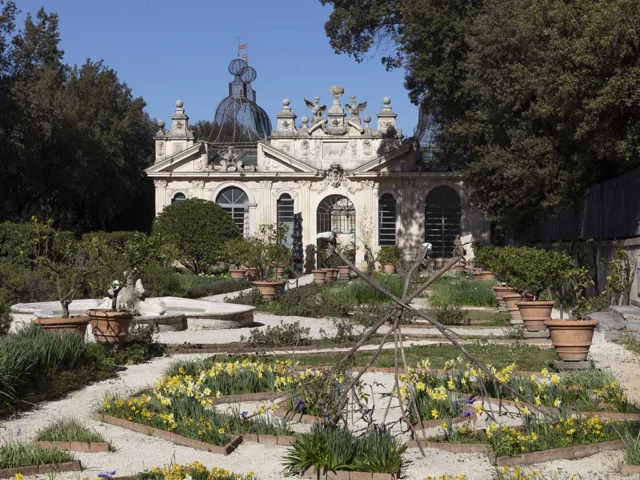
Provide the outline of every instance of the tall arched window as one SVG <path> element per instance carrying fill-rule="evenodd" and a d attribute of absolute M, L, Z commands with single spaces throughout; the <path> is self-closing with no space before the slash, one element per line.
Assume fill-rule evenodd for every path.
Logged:
<path fill-rule="evenodd" d="M 290 195 L 285 193 L 281 195 L 277 201 L 277 222 L 289 226 L 284 244 L 288 247 L 293 246 L 293 241 L 292 237 L 294 225 L 294 201 Z"/>
<path fill-rule="evenodd" d="M 355 219 L 356 221 L 355 208 L 351 200 L 341 195 L 330 195 L 322 200 L 318 206 L 317 215 L 317 229 L 318 233 L 332 231 L 344 234 L 355 234 L 356 228 Z"/>
<path fill-rule="evenodd" d="M 426 201 L 425 217 L 426 221 L 425 230 L 425 240 L 433 245 L 433 251 L 432 256 L 437 257 L 448 258 L 452 256 L 453 248 L 453 242 L 456 236 L 461 234 L 461 204 L 460 197 L 454 189 L 446 186 L 435 187 L 427 196 Z"/>
<path fill-rule="evenodd" d="M 216 203 L 219 205 L 232 216 L 234 222 L 245 236 L 248 236 L 249 232 L 249 223 L 248 206 L 249 200 L 247 194 L 241 189 L 237 187 L 228 187 L 221 191 L 216 198 Z"/>
<path fill-rule="evenodd" d="M 187 198 L 185 194 L 180 192 L 178 192 L 173 196 L 171 200 L 171 204 L 182 202 L 186 200 Z"/>
<path fill-rule="evenodd" d="M 392 246 L 396 245 L 396 201 L 393 195 L 385 192 L 379 200 L 379 219 L 378 242 L 380 246 Z"/>

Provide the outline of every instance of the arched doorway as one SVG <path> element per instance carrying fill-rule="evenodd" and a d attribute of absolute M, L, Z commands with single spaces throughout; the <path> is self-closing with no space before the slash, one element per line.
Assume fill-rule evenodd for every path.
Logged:
<path fill-rule="evenodd" d="M 232 216 L 234 222 L 243 234 L 246 237 L 249 233 L 249 221 L 248 208 L 249 200 L 247 194 L 241 189 L 237 187 L 228 187 L 221 191 L 216 198 L 215 202 L 219 205 Z"/>
<path fill-rule="evenodd" d="M 445 186 L 435 187 L 427 196 L 425 211 L 425 241 L 433 245 L 432 256 L 436 258 L 448 258 L 452 256 L 454 246 L 453 242 L 456 236 L 461 234 L 461 203 L 460 198 L 456 191 L 450 187 Z"/>
<path fill-rule="evenodd" d="M 355 254 L 356 228 L 356 211 L 353 202 L 345 196 L 339 195 L 331 195 L 324 198 L 318 206 L 317 213 L 317 233 L 330 232 L 335 232 L 338 236 L 338 240 L 343 249 L 351 251 Z M 328 266 L 322 253 L 327 246 L 327 239 L 318 239 L 318 266 L 323 267 Z"/>

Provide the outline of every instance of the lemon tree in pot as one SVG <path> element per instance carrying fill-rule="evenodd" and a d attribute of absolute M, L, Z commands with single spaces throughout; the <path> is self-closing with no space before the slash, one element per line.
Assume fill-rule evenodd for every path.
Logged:
<path fill-rule="evenodd" d="M 588 314 L 607 306 L 606 296 L 602 295 L 596 297 L 588 298 L 584 295 L 586 289 L 594 283 L 589 272 L 586 268 L 582 267 L 571 270 L 567 273 L 566 278 L 571 287 L 574 298 L 573 318 L 567 319 L 547 319 L 545 324 L 549 330 L 552 343 L 560 359 L 565 362 L 586 361 L 592 342 L 594 331 L 598 324 L 598 320 L 588 318 Z"/>
<path fill-rule="evenodd" d="M 290 256 L 290 250 L 283 243 L 286 236 L 287 226 L 281 223 L 277 224 L 264 224 L 259 226 L 259 234 L 247 240 L 247 245 L 245 261 L 249 268 L 255 268 L 258 273 L 258 279 L 251 283 L 257 288 L 264 299 L 268 300 L 272 300 L 282 293 L 285 282 L 276 278 L 277 274 L 276 268 L 278 264 L 286 263 Z"/>
<path fill-rule="evenodd" d="M 140 232 L 134 232 L 116 241 L 111 241 L 104 250 L 103 261 L 104 268 L 100 279 L 100 287 L 106 289 L 109 279 L 116 278 L 111 282 L 108 292 L 109 297 L 108 308 L 89 309 L 87 313 L 91 319 L 92 332 L 97 342 L 118 348 L 125 342 L 131 325 L 134 313 L 129 307 L 127 302 L 118 297 L 126 290 L 133 291 L 137 288 L 135 284 L 136 277 L 144 267 L 148 259 L 157 257 L 163 249 L 163 238 L 159 235 L 149 236 Z M 103 234 L 99 233 L 85 235 L 85 238 L 101 239 Z"/>
<path fill-rule="evenodd" d="M 34 218 L 34 236 L 31 242 L 32 260 L 38 270 L 46 277 L 52 280 L 55 286 L 62 313 L 61 317 L 52 317 L 35 319 L 34 323 L 41 326 L 45 330 L 62 335 L 66 333 L 74 333 L 84 338 L 89 320 L 88 316 L 70 316 L 69 307 L 74 299 L 88 288 L 88 283 L 98 270 L 98 265 L 101 260 L 102 246 L 96 239 L 76 240 L 72 232 L 60 231 L 53 228 L 51 222 L 41 222 Z"/>
<path fill-rule="evenodd" d="M 538 332 L 546 329 L 545 321 L 550 319 L 555 301 L 541 299 L 544 292 L 550 293 L 557 290 L 566 277 L 567 273 L 574 268 L 574 260 L 564 252 L 545 250 L 529 247 L 503 247 L 498 254 L 496 264 L 502 278 L 520 294 L 523 295 L 523 299 L 514 303 L 518 308 L 525 329 L 530 332 Z M 509 303 L 510 294 L 506 294 L 504 298 Z"/>
<path fill-rule="evenodd" d="M 226 263 L 230 266 L 229 271 L 232 279 L 237 280 L 244 279 L 248 273 L 248 268 L 242 268 L 246 263 L 247 241 L 242 237 L 238 237 L 227 241 L 223 245 L 221 251 L 221 255 Z"/>
<path fill-rule="evenodd" d="M 401 257 L 401 253 L 400 249 L 396 246 L 382 246 L 379 251 L 376 257 L 376 261 L 379 262 L 384 272 L 389 274 L 394 273 L 395 267 L 399 262 Z"/>

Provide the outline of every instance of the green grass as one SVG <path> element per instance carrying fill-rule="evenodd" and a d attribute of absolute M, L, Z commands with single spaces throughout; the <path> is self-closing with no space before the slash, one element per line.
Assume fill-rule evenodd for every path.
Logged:
<path fill-rule="evenodd" d="M 503 368 L 515 362 L 519 370 L 530 371 L 539 371 L 543 368 L 550 368 L 552 361 L 557 358 L 554 349 L 542 349 L 534 346 L 520 345 L 473 344 L 465 346 L 466 350 L 483 364 L 490 364 L 498 368 Z M 414 365 L 424 359 L 428 358 L 433 368 L 443 368 L 445 362 L 461 356 L 460 351 L 454 347 L 448 346 L 418 347 L 405 348 L 408 365 Z M 330 365 L 336 362 L 341 356 L 336 354 L 320 355 L 305 355 L 298 358 L 302 364 L 311 366 L 318 365 Z M 383 350 L 372 366 L 379 367 L 394 367 L 394 354 L 393 349 Z M 358 352 L 356 357 L 355 366 L 365 366 L 371 357 L 372 352 Z"/>
<path fill-rule="evenodd" d="M 478 281 L 470 279 L 453 276 L 445 276 L 440 278 L 434 283 L 432 288 L 428 295 L 430 306 L 460 305 L 464 306 L 491 307 L 497 306 L 495 294 L 492 288 L 495 282 Z"/>
<path fill-rule="evenodd" d="M 38 431 L 36 435 L 36 440 L 41 441 L 77 442 L 98 443 L 102 443 L 107 442 L 100 433 L 91 430 L 75 419 L 62 419 L 53 422 Z"/>
<path fill-rule="evenodd" d="M 630 351 L 636 354 L 640 355 L 640 340 L 639 340 L 633 336 L 627 334 L 627 335 L 623 336 L 621 340 L 621 344 Z"/>
<path fill-rule="evenodd" d="M 17 468 L 35 465 L 56 464 L 75 460 L 74 456 L 68 452 L 57 449 L 46 449 L 30 443 L 8 442 L 0 445 L 0 469 Z"/>
<path fill-rule="evenodd" d="M 634 436 L 627 432 L 621 437 L 625 445 L 625 460 L 626 464 L 631 465 L 640 465 L 640 433 Z"/>

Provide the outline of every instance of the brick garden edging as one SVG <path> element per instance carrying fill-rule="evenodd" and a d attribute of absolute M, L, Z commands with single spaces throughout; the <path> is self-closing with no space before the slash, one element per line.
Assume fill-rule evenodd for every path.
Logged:
<path fill-rule="evenodd" d="M 316 472 L 314 467 L 310 467 L 300 475 L 304 478 L 335 480 L 396 480 L 400 478 L 400 474 L 379 473 L 348 471 L 329 471 L 325 474 L 320 472 Z"/>
<path fill-rule="evenodd" d="M 572 460 L 578 459 L 590 456 L 598 453 L 624 449 L 624 443 L 621 439 L 615 441 L 605 442 L 586 445 L 578 445 L 570 447 L 559 448 L 535 452 L 529 452 L 517 457 L 510 457 L 504 456 L 496 458 L 495 463 L 498 466 L 528 465 L 563 459 Z"/>
<path fill-rule="evenodd" d="M 242 434 L 241 436 L 242 442 L 253 443 L 258 443 L 268 445 L 273 445 L 288 446 L 292 444 L 295 440 L 297 436 L 288 436 L 257 434 Z"/>
<path fill-rule="evenodd" d="M 630 465 L 624 464 L 626 465 L 623 465 L 621 470 L 621 474 L 626 476 L 640 474 L 640 465 Z"/>
<path fill-rule="evenodd" d="M 69 462 L 65 462 L 57 464 L 50 464 L 29 466 L 5 469 L 0 469 L 0 478 L 12 478 L 18 473 L 27 476 L 52 473 L 76 471 L 81 471 L 82 467 L 80 461 L 73 461 Z"/>
<path fill-rule="evenodd" d="M 281 406 L 283 404 L 277 404 L 279 405 L 278 409 L 274 410 L 271 412 L 273 416 L 291 421 L 294 421 L 302 423 L 312 425 L 317 424 L 321 424 L 325 421 L 323 418 L 311 415 L 293 412 L 286 409 Z"/>
<path fill-rule="evenodd" d="M 238 447 L 242 442 L 242 436 L 234 436 L 229 443 L 223 446 L 219 446 L 186 437 L 170 432 L 145 425 L 97 412 L 93 412 L 92 419 L 125 428 L 136 432 L 166 440 L 183 446 L 187 446 L 195 449 L 217 454 L 228 455 Z"/>
<path fill-rule="evenodd" d="M 110 447 L 109 443 L 103 442 L 76 442 L 54 441 L 36 441 L 33 442 L 43 448 L 55 448 L 62 450 L 72 451 L 86 453 L 97 453 L 108 452 L 110 451 Z"/>

